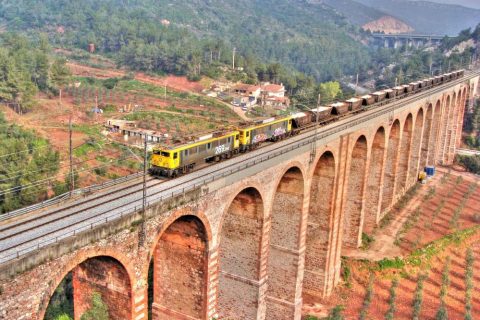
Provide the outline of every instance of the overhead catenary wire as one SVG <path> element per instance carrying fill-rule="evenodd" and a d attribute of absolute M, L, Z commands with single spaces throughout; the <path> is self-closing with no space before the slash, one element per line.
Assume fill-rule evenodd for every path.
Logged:
<path fill-rule="evenodd" d="M 59 175 L 58 174 L 52 177 L 47 178 L 35 181 L 34 182 L 23 185 L 18 185 L 8 189 L 2 190 L 2 192 L 0 192 L 0 195 L 4 195 L 12 193 L 19 191 L 19 189 L 22 190 L 34 187 L 40 186 L 55 180 L 55 178 L 67 176 L 71 173 L 69 172 Z M 93 170 L 111 166 L 115 164 L 116 163 L 110 163 L 105 165 L 89 168 L 84 170 L 76 171 L 74 172 L 78 173 L 81 173 L 91 171 Z M 123 161 L 134 158 L 132 157 L 134 156 L 130 156 L 122 159 L 118 159 L 117 162 L 119 161 Z"/>
<path fill-rule="evenodd" d="M 51 147 L 51 144 L 47 144 L 42 146 L 31 148 L 6 154 L 0 155 L 0 158 L 3 158 L 14 155 L 19 154 L 32 152 L 37 150 L 42 149 L 49 147 Z M 85 138 L 79 138 L 77 139 L 72 139 L 75 141 L 85 141 Z"/>
<path fill-rule="evenodd" d="M 8 172 L 8 174 L 15 174 L 20 172 L 25 172 L 24 174 L 19 174 L 15 176 L 7 177 L 9 178 L 0 179 L 0 182 L 3 182 L 11 180 L 22 177 L 31 173 L 35 173 L 45 171 L 42 169 L 31 171 L 26 172 L 23 168 L 22 170 L 12 171 L 14 172 Z M 118 151 L 116 152 L 110 152 L 110 153 L 95 155 L 97 156 L 78 162 L 74 162 L 74 165 L 77 166 L 90 161 L 96 160 L 97 157 L 107 156 L 111 156 L 116 154 Z M 70 164 L 66 164 L 68 165 L 63 165 L 58 167 L 57 169 L 60 169 L 65 168 L 70 166 Z M 66 160 L 62 161 L 60 161 L 60 163 L 64 163 L 68 161 Z M 49 170 L 45 170 L 47 173 L 48 171 Z M 113 160 L 115 159 L 110 159 Z"/>

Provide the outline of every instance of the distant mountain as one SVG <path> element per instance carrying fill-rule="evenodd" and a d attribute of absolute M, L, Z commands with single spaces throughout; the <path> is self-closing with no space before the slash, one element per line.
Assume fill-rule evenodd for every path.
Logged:
<path fill-rule="evenodd" d="M 447 4 L 460 5 L 466 7 L 478 9 L 480 9 L 480 1 L 478 0 L 430 0 L 431 2 Z M 413 1 L 420 1 L 418 0 L 410 0 Z"/>
<path fill-rule="evenodd" d="M 311 0 L 311 2 L 320 2 L 328 6 L 333 8 L 347 19 L 351 23 L 361 26 L 366 30 L 369 30 L 373 32 L 398 33 L 414 32 L 414 29 L 403 21 L 395 17 L 384 12 L 358 2 L 351 0 Z"/>
<path fill-rule="evenodd" d="M 468 8 L 459 5 L 443 4 L 424 1 L 394 0 L 355 0 L 358 2 L 375 9 L 389 14 L 402 20 L 415 29 L 416 33 L 420 33 L 444 35 L 457 35 L 460 31 L 471 27 L 475 27 L 480 21 L 480 10 Z M 447 0 L 438 0 L 442 2 Z"/>
<path fill-rule="evenodd" d="M 385 15 L 385 13 L 363 4 L 352 0 L 316 0 L 311 0 L 310 3 L 322 3 L 334 9 L 339 13 L 345 17 L 348 21 L 352 23 L 360 26 L 372 21 L 379 19 Z"/>

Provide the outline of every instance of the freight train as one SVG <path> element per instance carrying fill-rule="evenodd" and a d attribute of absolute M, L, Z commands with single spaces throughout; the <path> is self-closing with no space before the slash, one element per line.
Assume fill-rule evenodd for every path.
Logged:
<path fill-rule="evenodd" d="M 460 78 L 464 76 L 464 69 L 415 82 L 385 90 L 339 102 L 283 117 L 273 118 L 241 125 L 235 128 L 218 130 L 167 146 L 158 145 L 154 147 L 150 163 L 149 173 L 153 176 L 161 176 L 172 178 L 189 172 L 202 163 L 217 162 L 231 157 L 239 153 L 243 153 L 255 149 L 267 141 L 274 142 L 299 133 L 315 125 L 323 125 L 349 115 L 361 112 L 373 106 L 379 106 L 389 103 L 391 99 L 400 99 L 444 83 Z"/>

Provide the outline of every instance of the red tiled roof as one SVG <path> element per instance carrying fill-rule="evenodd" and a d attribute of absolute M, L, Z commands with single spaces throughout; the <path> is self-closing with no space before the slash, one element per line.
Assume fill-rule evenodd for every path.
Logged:
<path fill-rule="evenodd" d="M 272 92 L 281 92 L 285 91 L 285 89 L 283 85 L 274 84 L 268 84 L 270 85 L 265 85 L 261 88 L 265 91 Z"/>

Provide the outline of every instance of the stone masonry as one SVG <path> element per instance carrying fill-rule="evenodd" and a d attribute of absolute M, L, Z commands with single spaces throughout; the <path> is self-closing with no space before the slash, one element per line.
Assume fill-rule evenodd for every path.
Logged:
<path fill-rule="evenodd" d="M 262 163 L 241 176 L 228 176 L 210 185 L 165 203 L 149 206 L 144 220 L 140 214 L 131 215 L 90 230 L 0 267 L 0 318 L 8 320 L 42 320 L 52 294 L 65 276 L 72 271 L 73 279 L 75 320 L 91 305 L 91 292 L 98 291 L 107 305 L 112 319 L 142 320 L 148 317 L 148 273 L 153 271 L 153 297 L 151 302 L 153 319 L 300 319 L 303 296 L 328 296 L 340 280 L 341 254 L 343 248 L 360 246 L 362 232 L 370 232 L 403 193 L 416 182 L 419 171 L 426 165 L 451 164 L 460 135 L 466 101 L 478 84 L 478 79 L 474 78 L 405 106 L 400 110 L 357 125 L 349 131 L 335 137 L 318 140 L 312 159 L 310 146 L 290 151 L 279 158 Z M 142 224 L 146 232 L 145 241 L 139 241 L 139 231 Z"/>

